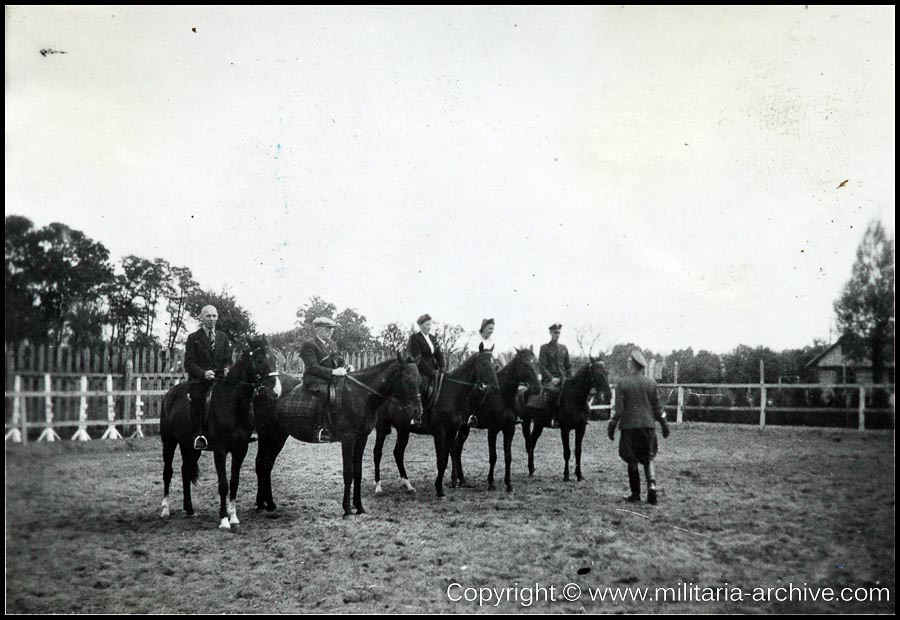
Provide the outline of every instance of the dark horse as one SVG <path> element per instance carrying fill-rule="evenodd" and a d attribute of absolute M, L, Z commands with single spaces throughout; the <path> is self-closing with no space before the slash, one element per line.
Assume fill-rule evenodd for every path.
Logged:
<path fill-rule="evenodd" d="M 280 391 L 274 360 L 267 353 L 264 340 L 251 342 L 225 378 L 216 380 L 208 393 L 207 437 L 217 470 L 220 501 L 220 528 L 227 529 L 239 523 L 235 503 L 241 465 L 246 455 L 253 426 L 251 401 L 260 402 L 266 382 L 274 381 L 274 392 Z M 169 493 L 173 470 L 172 464 L 176 447 L 180 447 L 182 458 L 183 507 L 187 517 L 194 514 L 190 488 L 191 482 L 196 484 L 199 471 L 198 462 L 202 452 L 193 449 L 193 439 L 187 383 L 180 383 L 169 390 L 164 397 L 160 422 L 160 433 L 163 445 L 163 461 L 164 496 L 161 517 L 169 516 Z M 230 484 L 226 470 L 226 456 L 232 454 Z"/>
<path fill-rule="evenodd" d="M 331 412 L 330 433 L 340 440 L 342 446 L 344 491 L 342 504 L 345 517 L 352 514 L 350 494 L 353 488 L 353 506 L 358 514 L 365 513 L 361 500 L 362 459 L 369 434 L 375 425 L 376 411 L 390 396 L 396 399 L 409 414 L 417 417 L 421 415 L 421 402 L 419 392 L 420 377 L 415 360 L 398 355 L 396 359 L 391 359 L 348 375 L 335 390 L 340 393 L 340 407 Z M 295 433 L 289 420 L 279 415 L 277 400 L 270 399 L 266 405 L 255 409 L 259 444 L 256 460 L 256 471 L 258 480 L 257 509 L 276 510 L 272 495 L 271 473 L 276 459 L 290 434 L 305 442 L 307 437 Z M 287 388 L 281 396 L 282 401 L 294 390 L 302 388 L 298 379 L 284 378 L 284 384 Z"/>
<path fill-rule="evenodd" d="M 494 490 L 494 471 L 497 458 L 496 441 L 499 432 L 503 433 L 505 472 L 504 480 L 507 492 L 512 492 L 510 476 L 511 456 L 511 447 L 516 425 L 517 414 L 521 415 L 524 403 L 520 394 L 520 386 L 525 385 L 528 393 L 539 395 L 542 389 L 539 363 L 532 349 L 517 349 L 515 357 L 498 372 L 499 391 L 490 393 L 478 413 L 478 427 L 488 431 L 489 464 L 488 485 L 489 490 Z M 459 463 L 458 477 L 463 480 L 461 454 L 470 429 L 467 425 L 461 428 L 457 436 L 454 448 L 454 461 Z"/>
<path fill-rule="evenodd" d="M 380 479 L 380 464 L 385 438 L 390 432 L 392 426 L 397 429 L 398 436 L 394 454 L 403 484 L 408 491 L 415 491 L 408 479 L 404 464 L 404 455 L 410 432 L 433 435 L 437 465 L 435 487 L 438 498 L 444 496 L 443 479 L 457 433 L 463 427 L 468 416 L 481 406 L 490 390 L 500 389 L 491 351 L 486 351 L 479 344 L 479 352 L 471 356 L 455 370 L 443 376 L 436 402 L 424 412 L 421 426 L 410 426 L 410 417 L 391 403 L 379 410 L 376 426 L 376 439 L 374 454 L 376 493 L 381 492 Z M 458 486 L 457 465 L 454 458 L 451 487 Z"/>
<path fill-rule="evenodd" d="M 582 442 L 586 429 L 589 410 L 588 397 L 592 388 L 609 398 L 610 388 L 604 363 L 600 360 L 589 357 L 589 363 L 580 368 L 573 377 L 562 382 L 557 402 L 550 402 L 547 407 L 537 407 L 530 404 L 526 406 L 523 427 L 523 433 L 528 454 L 528 466 L 529 476 L 534 475 L 534 447 L 544 428 L 550 426 L 554 412 L 560 428 L 565 463 L 564 480 L 569 481 L 569 461 L 570 457 L 569 434 L 571 430 L 575 429 L 575 454 L 576 464 L 575 473 L 578 481 L 582 481 L 581 460 Z"/>

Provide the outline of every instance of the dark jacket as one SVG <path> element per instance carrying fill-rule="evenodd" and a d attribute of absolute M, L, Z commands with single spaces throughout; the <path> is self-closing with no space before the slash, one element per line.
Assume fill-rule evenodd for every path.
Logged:
<path fill-rule="evenodd" d="M 333 346 L 330 342 L 324 343 L 316 336 L 302 343 L 300 350 L 300 354 L 304 364 L 303 385 L 307 390 L 315 390 L 328 386 L 334 369 L 337 365 Z"/>
<path fill-rule="evenodd" d="M 204 377 L 204 373 L 209 370 L 213 370 L 218 377 L 224 376 L 226 369 L 232 365 L 232 346 L 224 332 L 216 330 L 215 335 L 215 346 L 213 350 L 210 346 L 210 341 L 205 331 L 202 327 L 188 336 L 185 347 L 184 368 L 189 377 L 189 383 L 194 394 L 199 389 L 205 390 L 212 383 Z"/>
<path fill-rule="evenodd" d="M 612 418 L 618 420 L 618 429 L 654 428 L 656 422 L 663 420 L 663 410 L 660 404 L 657 391 L 657 385 L 654 380 L 639 374 L 632 374 L 622 378 L 616 383 L 615 408 Z"/>
<path fill-rule="evenodd" d="M 545 381 L 549 381 L 552 378 L 571 378 L 572 372 L 572 367 L 567 348 L 563 345 L 558 343 L 554 345 L 552 342 L 541 346 L 539 353 L 539 361 Z"/>
<path fill-rule="evenodd" d="M 426 340 L 426 336 L 421 331 L 413 334 L 410 338 L 408 347 L 410 355 L 415 358 L 419 358 L 418 367 L 420 374 L 430 376 L 434 376 L 438 370 L 443 371 L 446 369 L 443 354 L 436 340 L 432 336 L 431 341 L 434 346 L 434 350 L 433 354 Z"/>

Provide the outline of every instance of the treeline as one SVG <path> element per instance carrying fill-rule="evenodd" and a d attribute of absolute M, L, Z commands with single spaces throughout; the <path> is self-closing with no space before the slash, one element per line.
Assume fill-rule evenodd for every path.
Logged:
<path fill-rule="evenodd" d="M 314 336 L 313 320 L 321 315 L 332 318 L 337 324 L 334 334 L 334 342 L 337 349 L 342 352 L 351 352 L 372 351 L 386 354 L 406 350 L 410 336 L 417 330 L 413 323 L 390 322 L 378 332 L 368 325 L 367 318 L 356 309 L 348 308 L 339 311 L 336 305 L 325 300 L 318 296 L 314 296 L 305 304 L 296 310 L 296 326 L 290 330 L 268 335 L 268 340 L 271 347 L 283 353 L 288 357 L 290 352 L 296 352 L 303 341 Z M 467 353 L 467 333 L 462 326 L 450 324 L 435 323 L 432 333 L 448 360 L 457 360 Z"/>
<path fill-rule="evenodd" d="M 60 222 L 37 229 L 26 217 L 12 215 L 5 218 L 5 341 L 85 347 L 117 346 L 154 347 L 173 349 L 183 343 L 187 330 L 185 322 L 187 317 L 197 318 L 202 307 L 207 304 L 215 305 L 220 313 L 218 327 L 240 343 L 256 334 L 256 327 L 249 315 L 229 293 L 202 289 L 188 267 L 173 265 L 161 258 L 149 259 L 133 255 L 124 256 L 118 264 L 111 263 L 107 247 Z"/>
<path fill-rule="evenodd" d="M 704 350 L 696 352 L 691 348 L 676 350 L 664 355 L 631 343 L 614 345 L 609 354 L 604 357 L 611 381 L 627 373 L 627 360 L 632 350 L 640 348 L 648 360 L 654 360 L 660 369 L 659 378 L 664 383 L 674 383 L 677 362 L 678 383 L 758 383 L 760 378 L 760 362 L 764 362 L 766 382 L 813 383 L 817 381 L 816 370 L 805 365 L 828 347 L 823 341 L 815 341 L 812 345 L 801 348 L 775 351 L 767 347 L 738 346 L 728 353 L 719 354 Z"/>

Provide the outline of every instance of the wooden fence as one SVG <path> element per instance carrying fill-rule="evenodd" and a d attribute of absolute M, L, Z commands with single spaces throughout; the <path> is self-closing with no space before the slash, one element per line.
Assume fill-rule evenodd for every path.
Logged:
<path fill-rule="evenodd" d="M 94 427 L 106 427 L 100 438 L 118 438 L 124 435 L 143 436 L 146 427 L 158 426 L 163 396 L 174 385 L 187 379 L 182 369 L 183 352 L 148 349 L 127 349 L 73 350 L 67 347 L 21 347 L 6 350 L 6 440 L 27 443 L 31 437 L 41 441 L 55 441 L 65 437 L 80 441 L 92 439 L 88 429 Z M 356 352 L 345 355 L 345 359 L 356 368 L 363 368 L 387 359 L 388 355 L 375 352 Z M 286 367 L 279 359 L 279 369 L 287 374 L 302 375 L 302 361 L 296 358 L 299 365 Z"/>
<path fill-rule="evenodd" d="M 673 413 L 675 422 L 696 421 L 717 421 L 758 424 L 761 428 L 771 424 L 773 416 L 778 415 L 781 425 L 840 426 L 867 430 L 867 415 L 880 417 L 878 427 L 894 428 L 894 384 L 778 384 L 754 383 L 750 384 L 658 384 L 664 411 Z M 616 401 L 616 390 L 613 384 L 610 404 L 595 404 L 595 396 L 591 397 L 590 408 L 599 418 L 599 412 L 612 410 Z"/>
<path fill-rule="evenodd" d="M 131 362 L 131 371 L 138 374 L 145 373 L 157 374 L 166 373 L 178 373 L 182 371 L 184 354 L 183 350 L 168 350 L 164 348 L 145 348 L 106 346 L 91 348 L 75 348 L 64 345 L 34 345 L 19 343 L 5 346 L 5 373 L 7 377 L 15 373 L 88 374 L 125 374 L 127 362 Z"/>
<path fill-rule="evenodd" d="M 180 352 L 157 350 L 71 350 L 66 347 L 23 347 L 6 350 L 6 440 L 26 442 L 33 436 L 39 441 L 54 441 L 67 436 L 74 440 L 90 440 L 89 427 L 105 427 L 100 438 L 118 438 L 124 435 L 143 436 L 145 426 L 158 426 L 163 396 L 172 386 L 185 379 Z M 774 421 L 780 424 L 825 425 L 850 427 L 866 430 L 868 415 L 878 416 L 877 427 L 894 428 L 894 385 L 831 384 L 659 384 L 660 394 L 666 411 L 674 414 L 675 423 L 694 420 L 751 423 L 764 427 Z M 358 352 L 344 355 L 347 362 L 359 369 L 387 360 L 390 354 L 375 352 Z M 588 402 L 594 418 L 601 418 L 615 406 L 616 392 L 613 384 L 611 403 L 601 403 L 593 394 Z M 278 364 L 284 373 L 302 375 L 302 361 L 282 354 Z M 875 397 L 881 391 L 879 403 Z"/>

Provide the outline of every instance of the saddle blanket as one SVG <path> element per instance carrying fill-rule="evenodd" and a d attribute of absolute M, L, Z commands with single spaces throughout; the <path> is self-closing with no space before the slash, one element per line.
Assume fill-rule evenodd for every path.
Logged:
<path fill-rule="evenodd" d="M 282 429 L 296 439 L 309 442 L 315 441 L 319 426 L 319 409 L 323 404 L 323 395 L 315 394 L 309 392 L 300 385 L 278 401 L 276 405 L 276 417 Z"/>

